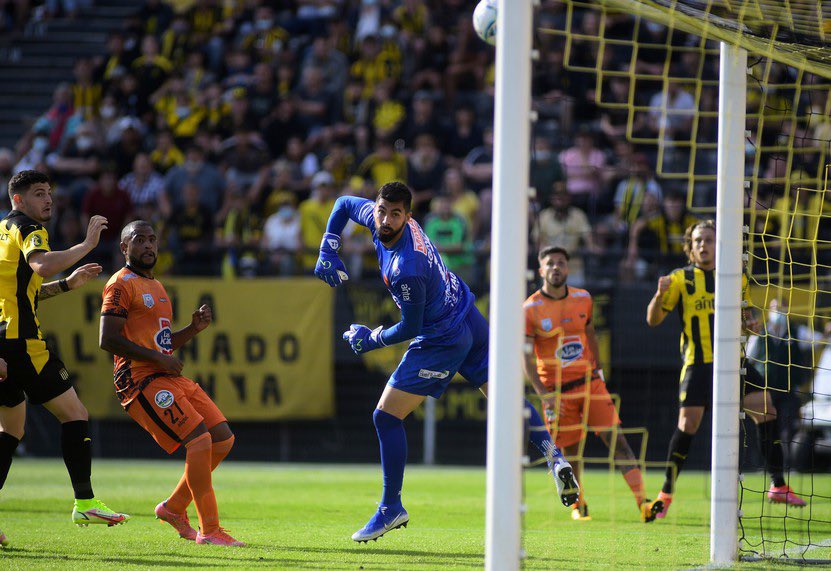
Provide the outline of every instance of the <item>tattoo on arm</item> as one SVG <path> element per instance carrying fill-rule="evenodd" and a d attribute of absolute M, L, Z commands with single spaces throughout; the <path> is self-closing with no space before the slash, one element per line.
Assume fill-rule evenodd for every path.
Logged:
<path fill-rule="evenodd" d="M 42 301 L 61 294 L 65 292 L 60 288 L 59 281 L 55 281 L 47 283 L 43 283 L 39 291 L 38 299 Z"/>

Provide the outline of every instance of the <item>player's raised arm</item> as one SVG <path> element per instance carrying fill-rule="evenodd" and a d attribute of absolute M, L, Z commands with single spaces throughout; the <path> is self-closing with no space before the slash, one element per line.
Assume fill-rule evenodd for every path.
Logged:
<path fill-rule="evenodd" d="M 32 238 L 31 248 L 25 239 L 23 249 L 28 263 L 34 272 L 43 277 L 49 277 L 65 270 L 72 266 L 93 250 L 98 245 L 102 231 L 107 229 L 107 221 L 105 217 L 96 215 L 90 219 L 85 240 L 65 250 L 59 251 L 48 251 L 46 244 L 38 243 L 38 239 Z"/>
<path fill-rule="evenodd" d="M 338 252 L 341 247 L 341 234 L 349 219 L 361 225 L 373 228 L 373 202 L 369 200 L 351 196 L 341 196 L 336 201 L 328 221 L 326 231 L 321 242 L 319 257 L 314 272 L 317 277 L 332 287 L 336 287 L 349 278 L 345 266 L 338 256 Z"/>
<path fill-rule="evenodd" d="M 184 328 L 172 334 L 172 350 L 177 350 L 210 325 L 212 321 L 212 308 L 207 305 L 203 305 L 192 314 L 192 320 L 190 324 Z"/>
<path fill-rule="evenodd" d="M 671 276 L 663 276 L 659 278 L 657 290 L 656 291 L 648 306 L 646 320 L 650 327 L 654 327 L 660 324 L 665 318 L 668 313 L 663 306 L 665 294 L 668 292 L 671 285 Z"/>
<path fill-rule="evenodd" d="M 85 264 L 78 268 L 67 278 L 47 283 L 42 284 L 39 293 L 38 299 L 42 301 L 80 287 L 101 273 L 103 268 L 98 264 Z"/>

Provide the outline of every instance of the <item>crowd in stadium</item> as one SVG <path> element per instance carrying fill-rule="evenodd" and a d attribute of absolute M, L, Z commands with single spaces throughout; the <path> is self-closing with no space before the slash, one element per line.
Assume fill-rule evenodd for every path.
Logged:
<path fill-rule="evenodd" d="M 51 105 L 12 149 L 0 149 L 0 174 L 4 185 L 13 173 L 31 167 L 51 174 L 59 207 L 50 230 L 56 249 L 78 241 L 89 216 L 103 214 L 111 223 L 94 258 L 110 272 L 117 264 L 117 230 L 136 216 L 156 223 L 169 253 L 158 269 L 184 275 L 294 275 L 311 273 L 333 200 L 342 193 L 373 197 L 379 185 L 392 180 L 404 181 L 415 190 L 414 215 L 442 251 L 450 268 L 480 289 L 485 285 L 489 244 L 493 150 L 494 49 L 480 40 L 471 28 L 470 3 L 463 0 L 298 0 L 292 2 L 196 0 L 186 9 L 158 0 L 148 0 L 107 41 L 105 53 L 75 62 L 73 83 L 58 85 Z M 533 104 L 540 117 L 534 128 L 531 176 L 538 195 L 530 213 L 532 251 L 553 242 L 579 253 L 571 274 L 576 286 L 596 276 L 649 276 L 683 264 L 681 237 L 690 220 L 687 181 L 656 178 L 657 146 L 628 143 L 627 127 L 640 139 L 689 138 L 696 102 L 690 85 L 643 80 L 634 91 L 635 103 L 655 109 L 636 113 L 630 126 L 628 109 L 598 107 L 597 101 L 628 103 L 631 84 L 626 77 L 611 77 L 598 95 L 594 74 L 574 71 L 574 65 L 595 68 L 596 42 L 572 45 L 570 67 L 564 67 L 565 43 L 557 35 L 540 33 L 536 41 L 542 53 L 534 65 Z M 366 229 L 348 228 L 344 255 L 352 275 L 375 274 L 373 246 Z M 644 42 L 688 46 L 690 37 L 650 23 L 641 30 Z M 639 50 L 637 64 L 643 73 L 662 74 L 667 47 Z M 718 77 L 715 62 L 693 50 L 673 53 L 679 67 L 705 66 L 704 79 Z M 545 0 L 539 15 L 539 28 L 562 28 L 563 5 Z M 662 173 L 690 162 L 689 147 L 664 153 Z M 716 141 L 716 118 L 703 118 L 695 125 L 699 142 Z M 715 151 L 700 150 L 695 157 L 695 172 L 715 173 Z M 631 19 L 623 14 L 607 21 L 606 36 L 631 33 Z M 712 205 L 715 182 L 695 188 L 698 205 Z M 630 63 L 631 51 L 621 49 L 604 51 L 622 70 Z M 582 20 L 583 33 L 597 36 L 597 14 L 588 11 Z M 701 108 L 715 108 L 715 86 L 701 92 Z"/>

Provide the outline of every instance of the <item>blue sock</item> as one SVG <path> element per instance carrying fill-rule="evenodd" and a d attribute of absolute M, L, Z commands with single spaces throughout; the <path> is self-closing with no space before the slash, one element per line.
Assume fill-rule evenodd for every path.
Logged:
<path fill-rule="evenodd" d="M 554 443 L 547 428 L 535 407 L 526 399 L 525 402 L 525 408 L 529 413 L 528 421 L 529 433 L 529 439 L 539 451 L 547 460 L 549 467 L 553 469 L 554 465 L 564 460 L 563 456 Z"/>
<path fill-rule="evenodd" d="M 381 502 L 381 506 L 396 507 L 401 506 L 401 493 L 403 478 L 407 457 L 407 447 L 406 436 L 402 420 L 380 409 L 376 409 L 373 414 L 373 421 L 379 438 L 384 485 L 383 496 Z"/>

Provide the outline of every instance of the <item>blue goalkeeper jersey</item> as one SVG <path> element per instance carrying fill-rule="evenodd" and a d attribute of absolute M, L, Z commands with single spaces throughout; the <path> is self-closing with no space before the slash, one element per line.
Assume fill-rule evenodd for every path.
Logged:
<path fill-rule="evenodd" d="M 462 324 L 474 301 L 474 297 L 467 285 L 447 268 L 437 250 L 418 223 L 411 220 L 394 246 L 390 248 L 385 247 L 376 234 L 373 212 L 374 201 L 356 197 L 346 196 L 338 199 L 332 216 L 337 216 L 338 208 L 343 208 L 350 219 L 370 229 L 375 246 L 381 272 L 384 282 L 399 309 L 406 304 L 424 304 L 424 316 L 422 328 L 416 339 L 442 336 L 451 332 Z"/>

